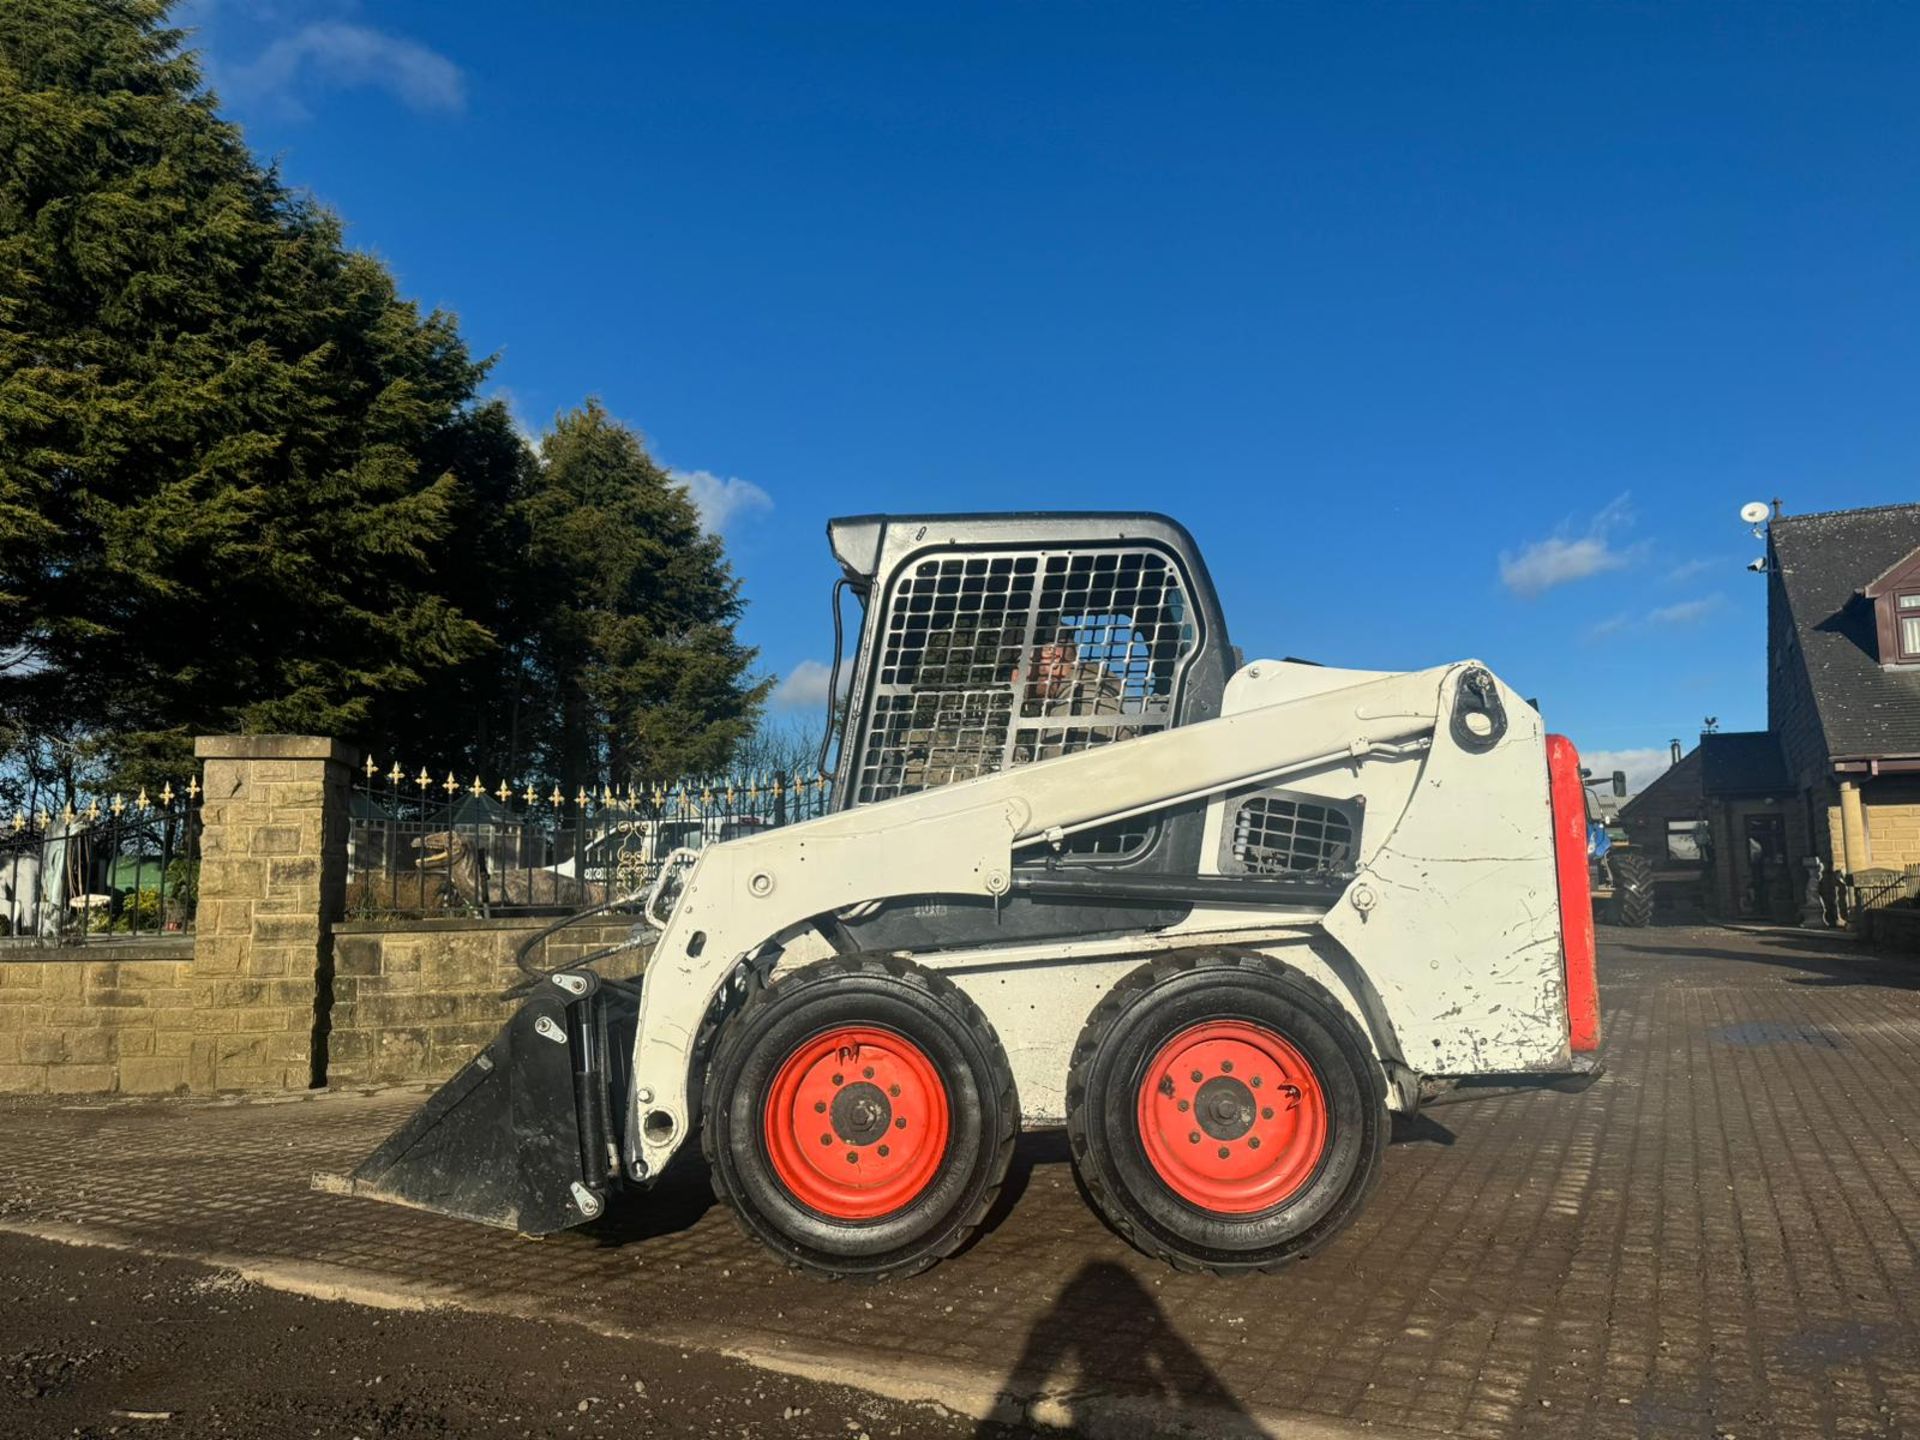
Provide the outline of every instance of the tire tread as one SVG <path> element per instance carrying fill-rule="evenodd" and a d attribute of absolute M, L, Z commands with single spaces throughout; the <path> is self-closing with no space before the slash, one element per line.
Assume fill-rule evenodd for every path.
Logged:
<path fill-rule="evenodd" d="M 1018 1131 L 1018 1106 L 1014 1080 L 1003 1048 L 983 1012 L 963 990 L 943 975 L 894 956 L 855 955 L 830 958 L 801 968 L 754 993 L 726 1023 L 707 1070 L 710 1077 L 746 1027 L 742 1021 L 768 1006 L 793 1002 L 812 989 L 839 984 L 850 978 L 882 976 L 920 989 L 928 1002 L 961 1020 L 990 1059 L 1002 1122 L 999 1134 L 984 1138 L 992 1147 L 991 1180 L 963 1217 L 934 1248 L 881 1270 L 852 1272 L 821 1266 L 790 1255 L 781 1256 L 789 1268 L 833 1280 L 884 1283 L 910 1277 L 955 1254 L 971 1241 L 996 1202 L 1010 1165 Z M 742 1215 L 743 1197 L 734 1196 L 717 1152 L 714 1125 L 702 1122 L 701 1149 L 708 1166 L 715 1198 L 727 1209 L 737 1227 L 756 1242 L 762 1241 Z M 715 1104 L 715 1087 L 708 1083 L 704 1109 Z"/>
<path fill-rule="evenodd" d="M 1088 1098 L 1084 1075 L 1112 1026 L 1163 981 L 1199 970 L 1248 971 L 1276 977 L 1306 990 L 1347 1029 L 1364 1054 L 1371 1048 L 1344 1008 L 1317 983 L 1263 954 L 1231 951 L 1175 951 L 1148 960 L 1117 982 L 1089 1015 L 1071 1055 L 1067 1096 L 1067 1127 L 1077 1178 L 1094 1210 L 1131 1246 L 1181 1272 L 1222 1277 L 1252 1273 L 1276 1274 L 1320 1251 L 1343 1227 L 1327 1226 L 1316 1240 L 1272 1262 L 1227 1266 L 1205 1263 L 1176 1250 L 1134 1222 L 1123 1205 L 1119 1205 L 1095 1167 L 1084 1164 L 1090 1147 L 1085 1116 Z M 1381 1144 L 1364 1155 L 1363 1172 L 1343 1198 L 1342 1207 L 1348 1214 L 1356 1213 L 1379 1180 L 1385 1146 Z M 1376 1102 L 1384 1106 L 1384 1083 L 1375 1070 L 1372 1088 Z"/>

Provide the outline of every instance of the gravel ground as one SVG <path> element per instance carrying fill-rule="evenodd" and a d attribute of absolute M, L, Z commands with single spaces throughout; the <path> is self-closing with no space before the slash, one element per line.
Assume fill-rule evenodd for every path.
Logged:
<path fill-rule="evenodd" d="M 567 1326 L 444 1310 L 411 1314 L 306 1298 L 256 1286 L 231 1270 L 0 1235 L 0 1435 L 12 1440 L 118 1436 L 157 1440 L 298 1440 L 412 1440 L 624 1436 L 778 1437 L 782 1440 L 976 1436 L 974 1423 L 923 1405 L 904 1405 L 845 1388 L 783 1377 L 708 1353 L 612 1339 Z"/>

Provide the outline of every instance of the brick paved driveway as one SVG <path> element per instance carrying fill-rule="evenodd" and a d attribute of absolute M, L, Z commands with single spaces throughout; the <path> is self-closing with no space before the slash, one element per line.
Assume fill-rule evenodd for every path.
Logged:
<path fill-rule="evenodd" d="M 853 1354 L 876 1366 L 942 1365 L 983 1375 L 1161 1394 L 1403 1432 L 1554 1436 L 1891 1435 L 1920 1433 L 1920 1297 L 1914 1285 L 1920 1230 L 1920 964 L 1863 956 L 1847 939 L 1786 932 L 1674 929 L 1602 934 L 1609 1074 L 1584 1094 L 1514 1093 L 1436 1106 L 1401 1130 L 1366 1218 L 1321 1257 L 1284 1275 L 1224 1282 L 1170 1273 L 1126 1251 L 1081 1204 L 1058 1146 L 1038 1137 L 1024 1149 L 1013 1204 L 972 1251 L 891 1289 L 829 1285 L 784 1273 L 739 1235 L 693 1176 L 599 1227 L 539 1243 L 370 1202 L 309 1193 L 308 1172 L 349 1167 L 419 1098 L 395 1093 L 238 1105 L 179 1102 L 1 1107 L 0 1226 L 46 1232 L 73 1225 L 98 1238 L 173 1253 L 337 1267 L 428 1298 L 750 1348 Z"/>

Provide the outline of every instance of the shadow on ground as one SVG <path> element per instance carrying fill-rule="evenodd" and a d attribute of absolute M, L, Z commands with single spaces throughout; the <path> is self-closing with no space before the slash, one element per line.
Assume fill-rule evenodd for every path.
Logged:
<path fill-rule="evenodd" d="M 1083 1265 L 1029 1330 L 1021 1353 L 1002 1383 L 996 1417 L 981 1424 L 979 1437 L 1003 1437 L 1006 1416 L 1026 1412 L 1036 1397 L 1048 1397 L 1068 1412 L 1068 1422 L 1077 1430 L 1091 1418 L 1081 1412 L 1090 1400 L 1126 1399 L 1165 1415 L 1183 1415 L 1203 1423 L 1207 1434 L 1226 1437 L 1264 1435 L 1198 1352 L 1182 1338 L 1149 1290 L 1120 1264 L 1094 1260 Z M 1061 1416 L 1039 1417 L 1056 1424 Z"/>

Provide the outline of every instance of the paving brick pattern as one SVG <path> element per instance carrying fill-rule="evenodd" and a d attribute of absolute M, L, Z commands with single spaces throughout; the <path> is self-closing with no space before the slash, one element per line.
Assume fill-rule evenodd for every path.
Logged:
<path fill-rule="evenodd" d="M 1920 1433 L 1920 1303 L 1914 1282 L 1920 1231 L 1920 965 L 1862 955 L 1845 937 L 1692 929 L 1607 933 L 1601 952 L 1610 1072 L 1584 1094 L 1511 1093 L 1440 1105 L 1398 1131 L 1384 1181 L 1362 1221 L 1318 1258 L 1283 1275 L 1223 1281 L 1173 1274 L 1124 1249 L 1081 1204 L 1058 1144 L 1039 1136 L 1024 1146 L 1014 1200 L 976 1247 L 925 1276 L 887 1289 L 828 1284 L 785 1273 L 738 1233 L 690 1175 L 599 1226 L 539 1243 L 361 1200 L 308 1193 L 308 1171 L 350 1166 L 418 1097 L 395 1093 L 240 1106 L 177 1101 L 66 1107 L 21 1100 L 0 1108 L 8 1164 L 0 1182 L 0 1222 L 79 1225 L 168 1250 L 337 1264 L 401 1281 L 423 1294 L 666 1334 L 722 1333 L 760 1344 L 937 1361 L 1369 1423 L 1388 1431 L 1486 1436 L 1889 1436 Z"/>

